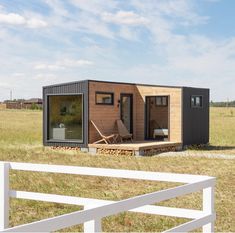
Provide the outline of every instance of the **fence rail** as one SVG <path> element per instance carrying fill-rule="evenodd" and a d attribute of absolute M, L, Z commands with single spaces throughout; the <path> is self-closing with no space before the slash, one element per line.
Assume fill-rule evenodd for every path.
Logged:
<path fill-rule="evenodd" d="M 127 170 L 99 168 L 68 166 L 24 163 L 6 162 L 0 162 L 0 227 L 0 231 L 9 232 L 25 232 L 42 231 L 49 232 L 58 230 L 80 224 L 84 224 L 84 232 L 102 232 L 101 222 L 102 218 L 112 215 L 127 211 L 149 214 L 185 218 L 192 220 L 174 228 L 168 230 L 165 232 L 182 232 L 194 230 L 203 226 L 203 232 L 213 232 L 215 218 L 214 205 L 214 191 L 215 179 L 214 177 L 194 175 L 167 173 L 151 172 Z M 44 172 L 96 176 L 122 178 L 157 181 L 177 182 L 185 184 L 176 187 L 141 195 L 118 201 L 112 201 L 68 196 L 12 190 L 9 189 L 9 169 L 14 170 Z M 9 228 L 9 197 L 16 198 L 76 205 L 84 206 L 84 210 L 74 212 L 22 225 Z M 203 190 L 203 210 L 197 210 L 151 205 L 159 202 L 195 192 Z"/>

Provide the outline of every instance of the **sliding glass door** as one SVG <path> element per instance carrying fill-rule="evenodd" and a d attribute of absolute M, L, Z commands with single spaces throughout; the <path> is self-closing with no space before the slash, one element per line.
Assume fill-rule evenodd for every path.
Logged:
<path fill-rule="evenodd" d="M 145 137 L 146 139 L 157 140 L 169 140 L 169 112 L 170 114 L 169 107 L 169 100 L 170 102 L 169 96 L 147 96 L 146 99 L 146 115 L 145 123 L 146 133 Z"/>

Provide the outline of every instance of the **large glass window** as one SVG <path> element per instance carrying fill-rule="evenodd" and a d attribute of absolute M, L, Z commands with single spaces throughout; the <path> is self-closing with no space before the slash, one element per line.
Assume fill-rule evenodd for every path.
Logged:
<path fill-rule="evenodd" d="M 54 95 L 48 96 L 48 111 L 49 115 L 48 126 L 49 133 L 48 134 L 48 139 L 56 141 L 74 141 L 83 142 L 83 95 L 81 94 L 79 95 Z"/>

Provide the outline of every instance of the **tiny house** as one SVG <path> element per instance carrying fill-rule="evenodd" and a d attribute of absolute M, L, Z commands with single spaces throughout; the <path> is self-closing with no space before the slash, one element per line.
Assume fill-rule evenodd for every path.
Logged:
<path fill-rule="evenodd" d="M 116 122 L 119 118 L 133 136 L 134 142 L 171 142 L 177 143 L 183 146 L 194 144 L 206 144 L 209 140 L 209 89 L 204 88 L 182 87 L 141 84 L 114 82 L 89 80 L 47 86 L 43 87 L 43 143 L 47 146 L 69 146 L 74 147 L 87 148 L 101 137 L 91 123 L 91 120 L 103 120 L 106 133 L 112 133 L 116 132 Z"/>

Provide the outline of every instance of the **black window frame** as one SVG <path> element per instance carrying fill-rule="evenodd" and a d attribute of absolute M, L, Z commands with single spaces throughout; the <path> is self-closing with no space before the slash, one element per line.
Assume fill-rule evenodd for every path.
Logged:
<path fill-rule="evenodd" d="M 167 107 L 168 105 L 168 96 L 155 96 L 155 106 L 158 107 Z M 157 104 L 157 98 L 161 98 L 161 104 L 159 104 L 161 105 Z M 166 98 L 166 104 L 163 104 L 163 98 Z"/>
<path fill-rule="evenodd" d="M 114 104 L 114 93 L 112 92 L 106 92 L 100 91 L 96 91 L 95 94 L 95 99 L 96 105 L 106 105 L 113 106 Z M 97 100 L 97 95 L 100 95 L 98 94 L 103 94 L 107 95 L 107 94 L 111 96 L 111 103 L 98 103 Z"/>
<path fill-rule="evenodd" d="M 191 108 L 203 108 L 203 95 L 191 95 L 190 100 L 190 104 Z M 198 98 L 200 98 L 200 105 L 196 105 L 196 98 L 200 97 Z M 194 101 L 191 100 L 194 98 Z"/>

